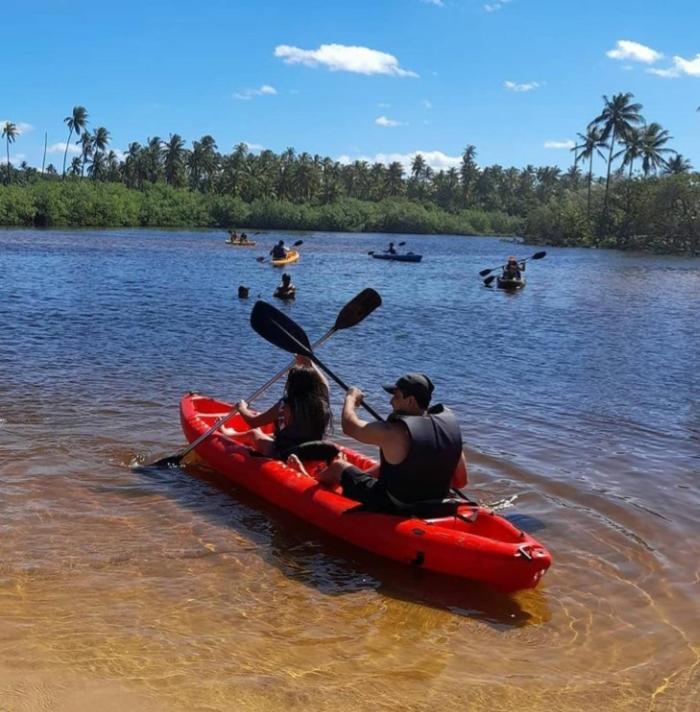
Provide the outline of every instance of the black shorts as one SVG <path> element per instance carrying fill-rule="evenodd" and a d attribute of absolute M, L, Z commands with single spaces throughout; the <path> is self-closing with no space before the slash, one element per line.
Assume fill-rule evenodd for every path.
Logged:
<path fill-rule="evenodd" d="M 354 466 L 348 466 L 342 471 L 341 482 L 344 497 L 363 503 L 367 509 L 372 511 L 394 513 L 396 509 L 386 493 L 384 486 L 375 478 Z"/>

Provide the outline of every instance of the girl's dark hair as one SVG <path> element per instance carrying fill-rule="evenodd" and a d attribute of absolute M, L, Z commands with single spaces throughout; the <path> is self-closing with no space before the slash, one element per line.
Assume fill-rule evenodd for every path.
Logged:
<path fill-rule="evenodd" d="M 319 372 L 314 368 L 302 366 L 294 366 L 289 370 L 285 390 L 284 401 L 289 407 L 293 415 L 294 422 L 306 425 L 312 431 L 322 433 L 332 429 L 332 416 L 329 399 L 329 392 L 327 384 Z"/>

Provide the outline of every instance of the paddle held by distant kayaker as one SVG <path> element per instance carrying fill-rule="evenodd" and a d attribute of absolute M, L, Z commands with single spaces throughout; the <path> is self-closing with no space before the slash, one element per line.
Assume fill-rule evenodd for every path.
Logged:
<path fill-rule="evenodd" d="M 431 500 L 441 500 L 447 497 L 451 486 L 462 487 L 467 483 L 466 462 L 463 455 L 461 431 L 453 412 L 441 404 L 429 407 L 434 387 L 427 375 L 419 373 L 409 373 L 383 388 L 391 394 L 392 413 L 385 422 L 367 422 L 358 417 L 357 410 L 362 401 L 363 393 L 353 386 L 347 391 L 342 414 L 342 429 L 345 434 L 363 443 L 380 447 L 380 464 L 371 470 L 363 471 L 338 458 L 319 474 L 320 481 L 329 486 L 342 485 L 344 496 L 361 502 L 374 511 L 399 511 L 402 505 Z"/>
<path fill-rule="evenodd" d="M 289 370 L 283 397 L 265 412 L 257 413 L 249 409 L 246 401 L 240 401 L 237 405 L 239 413 L 251 429 L 244 432 L 223 426 L 220 431 L 239 442 L 252 448 L 268 458 L 285 459 L 289 451 L 306 442 L 322 440 L 332 421 L 328 384 L 324 376 L 306 357 L 297 356 L 296 364 Z M 259 429 L 268 424 L 274 424 L 275 428 L 274 437 Z"/>

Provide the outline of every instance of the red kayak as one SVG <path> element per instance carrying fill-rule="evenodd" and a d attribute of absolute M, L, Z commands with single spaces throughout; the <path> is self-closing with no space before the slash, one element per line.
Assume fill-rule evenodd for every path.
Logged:
<path fill-rule="evenodd" d="M 313 476 L 300 473 L 280 461 L 253 455 L 250 449 L 237 443 L 218 431 L 196 448 L 198 455 L 216 471 L 267 500 L 331 534 L 378 555 L 440 573 L 482 582 L 508 592 L 535 587 L 552 562 L 550 554 L 539 542 L 487 508 L 465 503 L 454 514 L 432 518 L 363 511 L 358 503 L 343 496 L 339 488 L 332 490 L 320 485 Z M 188 441 L 192 442 L 232 409 L 233 405 L 191 393 L 183 398 L 180 405 L 181 423 Z M 376 464 L 373 460 L 346 448 L 341 448 L 349 462 L 365 470 Z M 235 415 L 226 424 L 239 430 L 247 428 L 239 415 Z M 311 473 L 322 467 L 322 463 L 304 463 Z"/>

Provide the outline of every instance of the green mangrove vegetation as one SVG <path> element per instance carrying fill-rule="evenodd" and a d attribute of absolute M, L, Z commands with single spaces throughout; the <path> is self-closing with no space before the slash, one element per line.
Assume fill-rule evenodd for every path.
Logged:
<path fill-rule="evenodd" d="M 132 142 L 123 156 L 109 148 L 111 136 L 105 127 L 88 130 L 89 113 L 79 105 L 64 120 L 68 133 L 60 173 L 53 165 L 37 170 L 24 163 L 13 166 L 9 147 L 19 138 L 16 126 L 8 120 L 2 128 L 6 157 L 0 194 L 0 225 L 64 227 L 93 226 L 203 227 L 472 234 L 521 234 L 531 243 L 647 250 L 668 253 L 700 254 L 700 174 L 693 172 L 690 162 L 667 146 L 672 136 L 656 122 L 647 123 L 631 93 L 603 97 L 603 107 L 572 147 L 573 164 L 565 171 L 553 166 L 516 168 L 478 165 L 476 147 L 467 144 L 458 165 L 437 171 L 431 168 L 420 153 L 415 155 L 408 171 L 398 161 L 387 165 L 359 160 L 349 163 L 288 149 L 279 155 L 269 150 L 253 152 L 242 142 L 228 154 L 220 152 L 214 138 L 206 134 L 187 148 L 182 136 L 152 137 L 143 144 Z M 593 166 L 603 166 L 602 175 L 596 175 Z"/>

